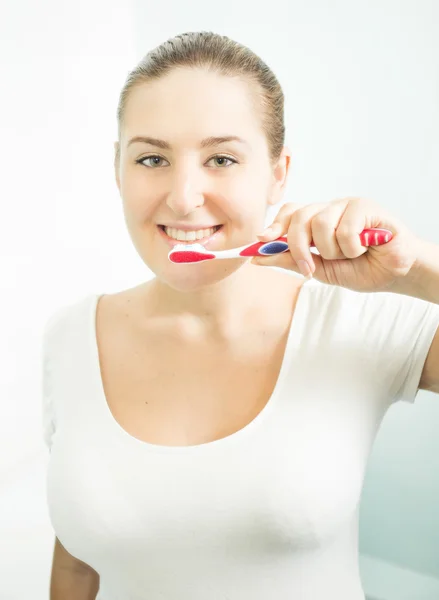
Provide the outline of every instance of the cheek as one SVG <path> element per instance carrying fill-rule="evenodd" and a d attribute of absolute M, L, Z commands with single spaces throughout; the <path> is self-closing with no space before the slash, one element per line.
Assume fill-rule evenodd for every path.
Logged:
<path fill-rule="evenodd" d="M 157 204 L 157 200 L 162 193 L 162 189 L 153 178 L 146 171 L 146 167 L 137 166 L 126 166 L 121 181 L 121 193 L 126 211 L 139 215 L 143 213 L 148 214 L 154 207 Z"/>
<path fill-rule="evenodd" d="M 228 193 L 222 194 L 222 207 L 224 212 L 232 219 L 236 221 L 245 221 L 263 218 L 265 216 L 268 196 L 266 181 L 260 177 L 256 176 L 252 178 L 248 177 L 244 181 L 240 181 L 238 185 L 232 186 Z"/>
<path fill-rule="evenodd" d="M 267 196 L 261 192 L 261 188 L 257 189 L 258 188 L 247 187 L 241 191 L 241 193 L 235 194 L 232 198 L 228 198 L 226 203 L 224 204 L 226 213 L 234 222 L 241 222 L 258 221 L 265 218 L 267 207 Z"/>
<path fill-rule="evenodd" d="M 145 185 L 131 185 L 129 189 L 126 189 L 123 198 L 123 207 L 126 217 L 129 217 L 132 222 L 142 223 L 151 219 L 158 207 L 160 203 L 158 199 L 160 196 L 151 189 L 147 187 L 145 192 Z"/>

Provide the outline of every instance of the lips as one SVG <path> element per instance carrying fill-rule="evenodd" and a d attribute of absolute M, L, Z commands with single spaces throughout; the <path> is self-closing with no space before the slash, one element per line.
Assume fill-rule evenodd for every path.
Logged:
<path fill-rule="evenodd" d="M 192 225 L 180 223 L 166 223 L 164 224 L 158 224 L 159 227 L 164 228 L 170 228 L 185 231 L 195 231 L 214 228 L 219 227 L 223 224 L 198 224 Z"/>
<path fill-rule="evenodd" d="M 166 233 L 164 225 L 157 225 L 157 228 L 160 235 L 167 243 L 171 248 L 178 244 L 201 244 L 204 246 L 209 246 L 212 241 L 216 239 L 218 235 L 220 235 L 223 229 L 223 225 L 216 225 L 214 232 L 206 237 L 203 237 L 199 239 L 181 240 L 172 238 Z M 209 227 L 205 228 L 191 226 L 191 228 L 186 228 L 186 230 L 180 230 L 183 231 L 197 231 L 202 230 L 209 229 Z"/>
<path fill-rule="evenodd" d="M 172 239 L 177 240 L 181 242 L 192 242 L 201 241 L 208 238 L 216 232 L 221 226 L 215 226 L 209 228 L 188 230 L 184 230 L 175 228 L 167 227 L 163 227 L 166 234 Z"/>

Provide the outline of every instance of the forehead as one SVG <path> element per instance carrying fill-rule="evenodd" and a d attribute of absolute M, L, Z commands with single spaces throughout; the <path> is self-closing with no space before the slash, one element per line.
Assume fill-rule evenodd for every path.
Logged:
<path fill-rule="evenodd" d="M 126 106 L 124 121 L 126 132 L 135 135 L 140 133 L 165 135 L 175 133 L 183 126 L 186 131 L 206 132 L 209 136 L 213 131 L 232 133 L 249 139 L 252 135 L 258 137 L 262 134 L 261 119 L 258 108 L 258 99 L 256 90 L 249 82 L 237 77 L 226 76 L 200 69 L 179 68 L 158 79 L 140 85 L 131 90 Z"/>

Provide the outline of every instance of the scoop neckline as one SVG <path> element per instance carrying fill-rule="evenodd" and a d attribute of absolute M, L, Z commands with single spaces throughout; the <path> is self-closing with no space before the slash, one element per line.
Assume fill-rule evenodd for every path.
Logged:
<path fill-rule="evenodd" d="M 100 298 L 106 294 L 92 294 L 91 321 L 88 329 L 90 334 L 91 366 L 91 374 L 93 385 L 93 389 L 97 397 L 97 404 L 100 414 L 108 425 L 119 438 L 148 452 L 167 454 L 183 454 L 198 453 L 230 446 L 247 436 L 268 417 L 278 404 L 287 372 L 291 367 L 290 360 L 298 336 L 296 335 L 303 324 L 302 318 L 304 314 L 306 303 L 304 297 L 304 289 L 309 288 L 314 279 L 303 282 L 299 289 L 287 336 L 287 340 L 278 376 L 273 390 L 267 402 L 259 413 L 246 425 L 237 431 L 218 439 L 193 445 L 168 446 L 144 441 L 132 435 L 122 427 L 112 414 L 104 389 L 100 365 L 96 323 L 97 307 Z"/>

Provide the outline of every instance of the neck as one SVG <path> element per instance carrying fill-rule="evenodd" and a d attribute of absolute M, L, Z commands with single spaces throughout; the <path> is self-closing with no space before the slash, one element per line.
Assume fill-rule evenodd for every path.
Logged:
<path fill-rule="evenodd" d="M 275 284 L 279 290 L 279 281 L 285 282 L 287 276 L 293 287 L 297 286 L 298 279 L 285 275 L 281 277 L 273 270 L 246 263 L 236 271 L 224 279 L 212 285 L 193 291 L 181 291 L 173 289 L 160 280 L 155 279 L 148 283 L 148 311 L 149 315 L 174 318 L 177 322 L 189 327 L 194 332 L 216 332 L 222 336 L 229 336 L 232 331 L 235 335 L 267 305 L 267 294 L 276 295 Z M 280 306 L 278 301 L 274 306 Z"/>

